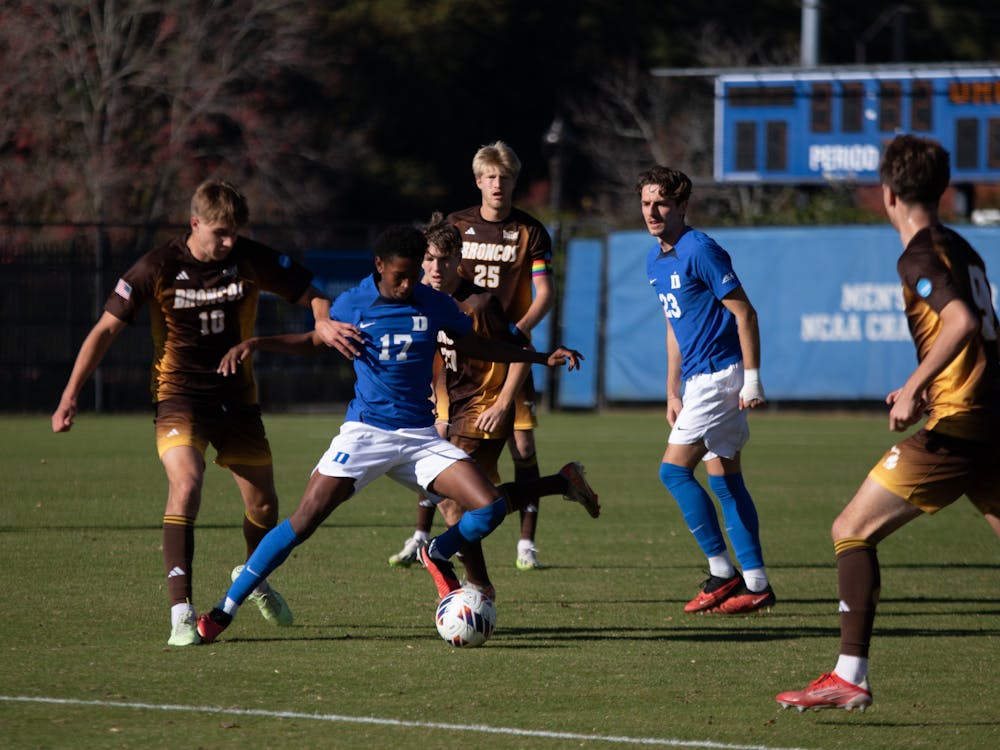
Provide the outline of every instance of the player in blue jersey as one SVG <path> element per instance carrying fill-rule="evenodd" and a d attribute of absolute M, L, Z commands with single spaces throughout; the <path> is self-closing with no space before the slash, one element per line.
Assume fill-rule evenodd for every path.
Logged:
<path fill-rule="evenodd" d="M 332 345 L 352 359 L 356 375 L 355 396 L 348 406 L 345 422 L 312 473 L 298 508 L 264 538 L 218 606 L 197 621 L 203 641 L 212 642 L 230 623 L 239 606 L 266 576 L 285 560 L 294 547 L 306 540 L 334 509 L 379 476 L 388 475 L 405 486 L 455 500 L 464 511 L 459 521 L 420 549 L 420 559 L 433 578 L 440 595 L 459 586 L 450 559 L 463 546 L 487 536 L 511 511 L 520 510 L 486 476 L 465 452 L 437 434 L 431 393 L 432 371 L 440 330 L 453 340 L 457 351 L 484 360 L 579 367 L 581 353 L 560 346 L 550 353 L 540 353 L 505 342 L 483 338 L 473 333 L 473 323 L 449 295 L 419 283 L 428 241 L 417 228 L 397 225 L 384 231 L 375 241 L 375 273 L 337 298 L 331 309 L 331 318 L 353 326 L 335 329 L 337 340 L 321 341 L 316 332 L 247 340 L 229 352 L 220 365 L 220 372 L 232 372 L 257 348 L 289 353 L 309 351 L 319 346 Z"/>
<path fill-rule="evenodd" d="M 766 402 L 759 375 L 760 343 L 756 313 L 732 267 L 730 256 L 711 237 L 687 225 L 685 218 L 692 187 L 691 181 L 684 173 L 660 165 L 642 173 L 636 187 L 647 229 L 658 241 L 647 256 L 647 276 L 664 310 L 667 326 L 667 420 L 672 427 L 660 469 L 661 480 L 678 504 L 688 526 L 708 560 L 709 574 L 695 598 L 685 605 L 685 611 L 741 614 L 772 606 L 775 600 L 762 557 L 757 510 L 743 480 L 740 452 L 750 436 L 746 410 Z M 710 487 L 721 506 L 728 536 L 743 574 L 733 565 L 711 496 L 694 477 L 694 468 L 704 460 Z"/>

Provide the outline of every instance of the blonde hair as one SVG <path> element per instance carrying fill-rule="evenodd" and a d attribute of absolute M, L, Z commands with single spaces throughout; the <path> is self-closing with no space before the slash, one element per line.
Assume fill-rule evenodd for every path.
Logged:
<path fill-rule="evenodd" d="M 482 146 L 476 153 L 472 162 L 473 174 L 478 179 L 489 167 L 495 167 L 508 174 L 516 181 L 521 169 L 521 162 L 511 147 L 501 139 L 493 143 Z"/>
<path fill-rule="evenodd" d="M 215 180 L 205 180 L 196 190 L 191 201 L 191 214 L 206 222 L 213 223 L 218 223 L 233 227 L 241 227 L 247 225 L 249 218 L 249 209 L 246 199 L 235 186 L 228 182 Z"/>

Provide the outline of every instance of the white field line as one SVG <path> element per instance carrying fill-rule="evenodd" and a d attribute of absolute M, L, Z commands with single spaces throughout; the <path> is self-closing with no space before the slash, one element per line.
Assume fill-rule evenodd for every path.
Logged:
<path fill-rule="evenodd" d="M 731 744 L 706 741 L 617 736 L 521 729 L 473 724 L 462 724 L 400 720 L 373 717 L 231 708 L 204 706 L 53 698 L 41 697 L 0 695 L 0 702 L 45 704 L 164 711 L 205 713 L 229 716 L 245 716 L 294 719 L 316 721 L 455 731 L 547 739 L 562 739 L 642 746 L 683 748 L 707 748 L 713 750 L 805 750 L 802 748 L 783 748 L 760 745 Z"/>

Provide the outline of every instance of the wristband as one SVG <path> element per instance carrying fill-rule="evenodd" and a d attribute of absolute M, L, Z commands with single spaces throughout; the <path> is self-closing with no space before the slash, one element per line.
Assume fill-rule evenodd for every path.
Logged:
<path fill-rule="evenodd" d="M 763 388 L 761 382 L 758 368 L 744 369 L 744 382 L 739 395 L 744 402 L 758 400 L 763 402 L 765 399 Z"/>

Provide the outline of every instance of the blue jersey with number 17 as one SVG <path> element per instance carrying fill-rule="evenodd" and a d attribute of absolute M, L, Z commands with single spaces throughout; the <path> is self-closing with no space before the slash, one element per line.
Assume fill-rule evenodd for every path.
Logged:
<path fill-rule="evenodd" d="M 451 339 L 460 339 L 473 330 L 472 319 L 463 313 L 450 296 L 418 283 L 412 297 L 405 303 L 381 297 L 373 276 L 369 276 L 357 286 L 339 295 L 331 307 L 330 318 L 353 324 L 364 337 L 363 352 L 353 362 L 356 377 L 355 396 L 348 406 L 346 420 L 370 424 L 383 429 L 421 428 L 433 425 L 435 417 L 431 400 L 433 363 L 437 350 L 437 332 L 443 329 Z"/>
<path fill-rule="evenodd" d="M 740 285 L 727 252 L 706 234 L 688 227 L 671 251 L 663 253 L 658 243 L 648 254 L 646 264 L 647 276 L 674 331 L 681 353 L 681 378 L 687 381 L 692 375 L 716 372 L 743 359 L 735 318 L 721 302 L 722 298 Z"/>

